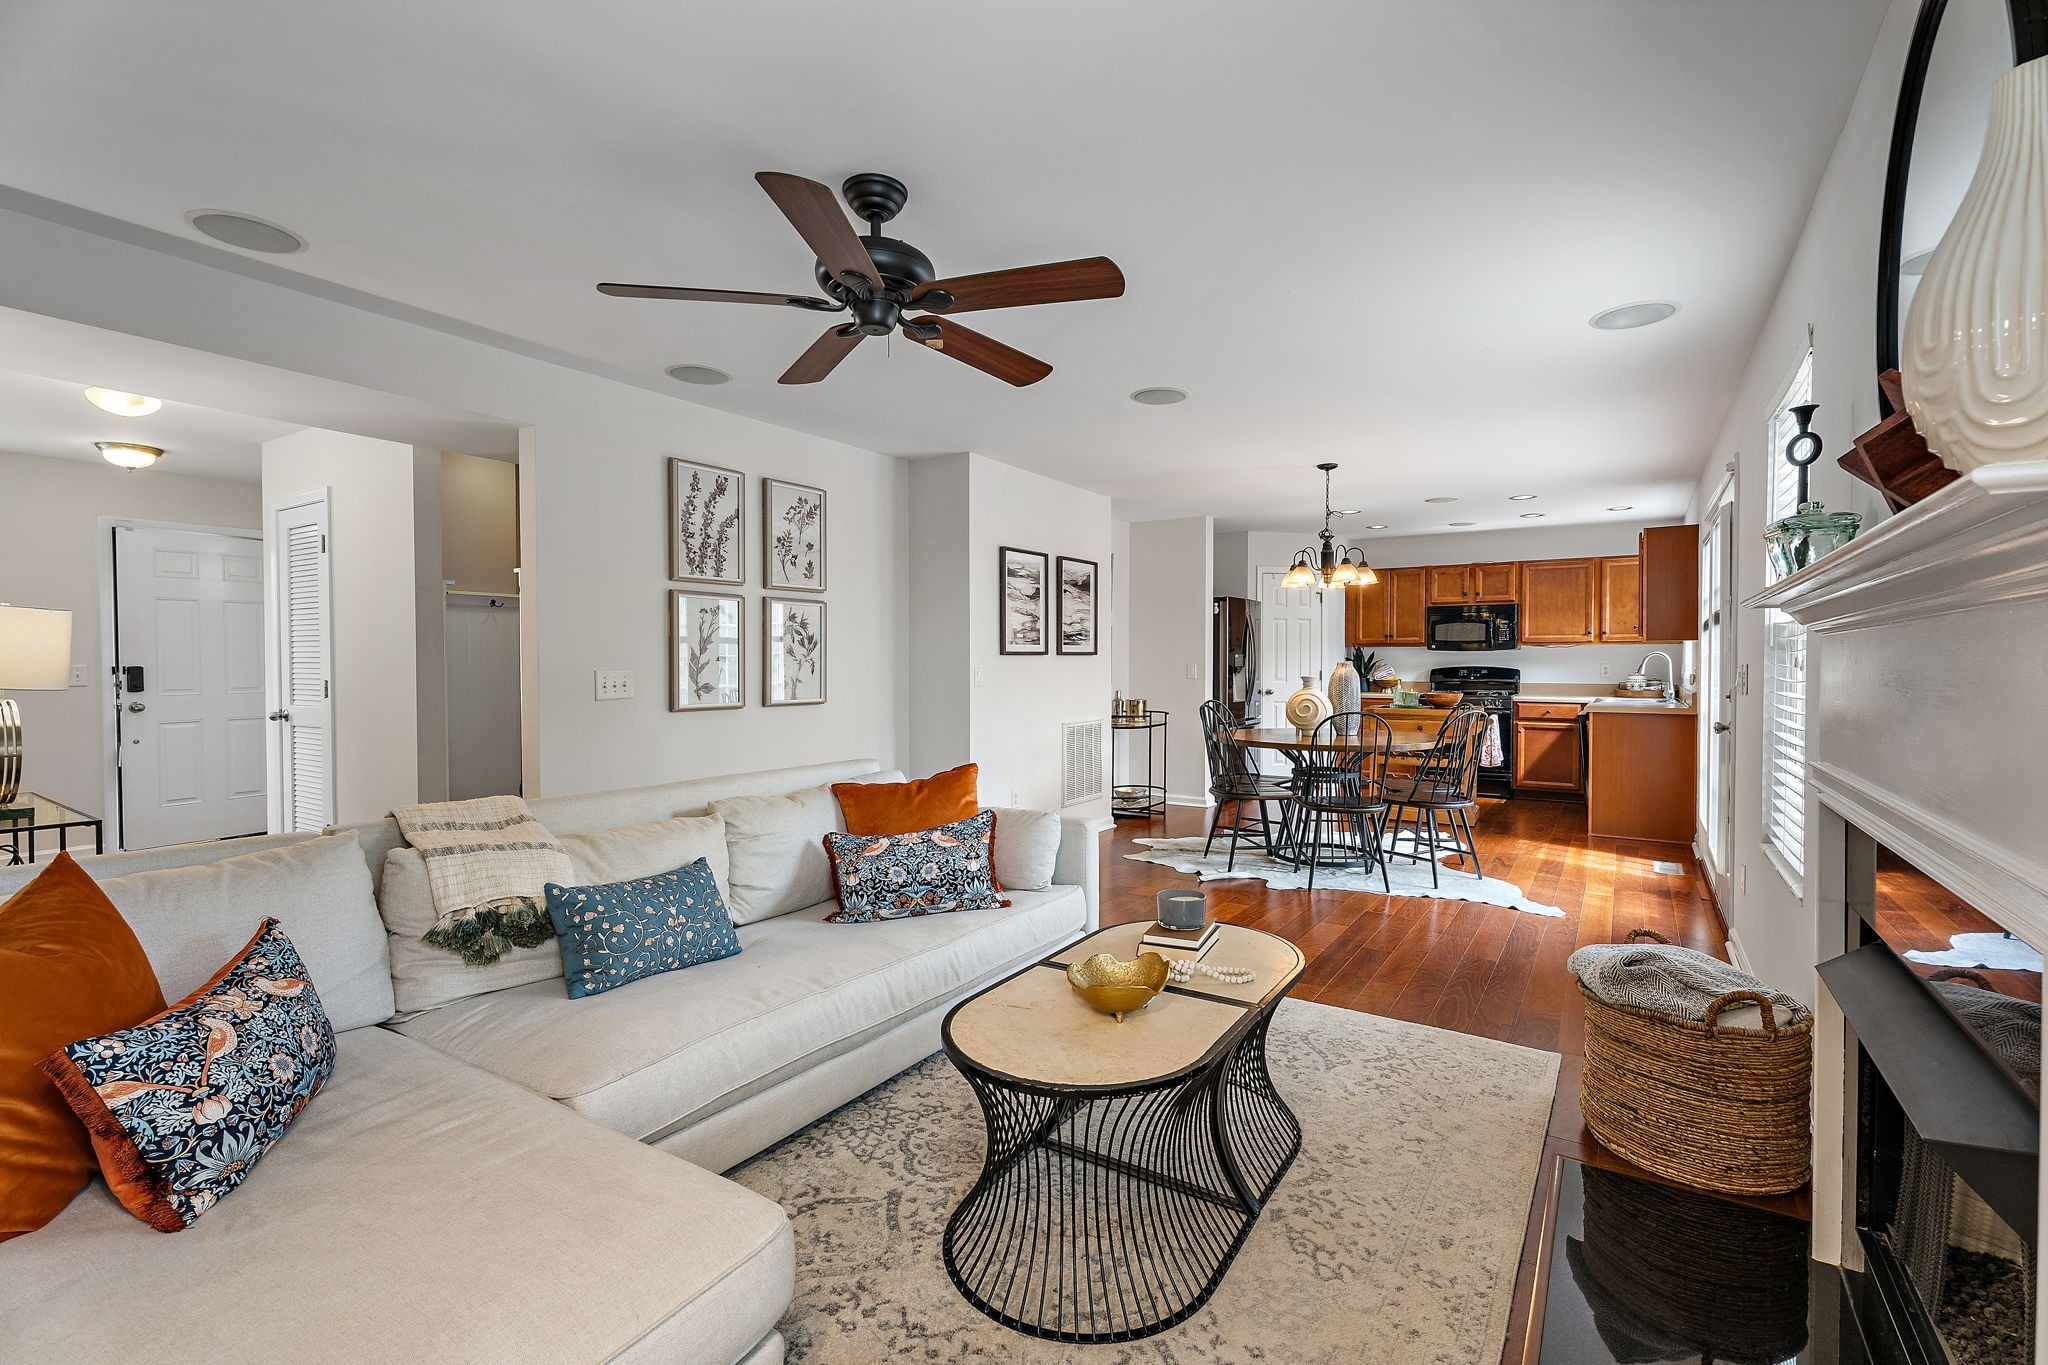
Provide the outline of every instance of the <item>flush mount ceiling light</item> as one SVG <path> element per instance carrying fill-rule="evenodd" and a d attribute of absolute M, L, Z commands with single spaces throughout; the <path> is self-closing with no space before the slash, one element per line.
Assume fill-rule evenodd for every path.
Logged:
<path fill-rule="evenodd" d="M 1425 503 L 1434 504 L 1445 504 L 1454 502 L 1458 500 L 1455 496 L 1437 496 L 1424 499 Z"/>
<path fill-rule="evenodd" d="M 681 382 L 699 385 L 715 385 L 727 383 L 731 378 L 731 374 L 712 367 L 692 364 L 680 364 L 668 368 L 665 372 L 668 376 Z"/>
<path fill-rule="evenodd" d="M 1513 501 L 1523 501 L 1535 499 L 1538 495 L 1529 493 L 1523 493 L 1521 494 L 1509 495 L 1508 500 Z"/>
<path fill-rule="evenodd" d="M 1470 527 L 1478 524 L 1473 521 L 1455 521 L 1447 524 L 1453 527 Z"/>
<path fill-rule="evenodd" d="M 1336 544 L 1330 523 L 1337 514 L 1330 507 L 1330 476 L 1339 465 L 1326 462 L 1318 465 L 1325 478 L 1325 522 L 1319 534 L 1320 547 L 1305 547 L 1299 551 L 1282 581 L 1284 587 L 1295 589 L 1314 586 L 1319 595 L 1330 587 L 1366 586 L 1376 583 L 1378 578 L 1360 550 Z"/>
<path fill-rule="evenodd" d="M 1661 300 L 1645 300 L 1617 306 L 1598 312 L 1589 319 L 1589 325 L 1600 330 L 1619 331 L 1649 326 L 1667 319 L 1679 311 L 1678 303 Z"/>
<path fill-rule="evenodd" d="M 1611 512 L 1623 512 L 1633 510 L 1633 505 L 1614 505 L 1605 509 Z"/>
<path fill-rule="evenodd" d="M 1185 401 L 1188 395 L 1185 391 L 1169 387 L 1148 387 L 1134 391 L 1129 396 L 1132 401 L 1147 405 L 1170 405 Z"/>
<path fill-rule="evenodd" d="M 154 397 L 98 387 L 87 387 L 84 392 L 86 398 L 99 409 L 114 415 L 128 417 L 142 417 L 157 412 L 162 406 L 162 400 Z"/>
<path fill-rule="evenodd" d="M 1544 517 L 1546 514 L 1539 512 L 1530 512 L 1519 514 L 1522 519 L 1536 519 Z"/>
<path fill-rule="evenodd" d="M 132 471 L 152 467 L 165 452 L 161 448 L 133 443 L 100 441 L 93 443 L 105 459 L 116 466 Z"/>
<path fill-rule="evenodd" d="M 290 254 L 303 251 L 307 244 L 303 238 L 281 226 L 244 214 L 219 210 L 195 210 L 187 215 L 187 221 L 195 230 L 213 239 L 238 248 L 272 254 Z"/>

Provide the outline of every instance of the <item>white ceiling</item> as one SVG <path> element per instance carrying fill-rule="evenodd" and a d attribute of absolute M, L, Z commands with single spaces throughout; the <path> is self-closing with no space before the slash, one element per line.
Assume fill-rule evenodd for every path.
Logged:
<path fill-rule="evenodd" d="M 161 447 L 167 453 L 149 472 L 253 481 L 261 478 L 261 443 L 301 429 L 294 424 L 169 401 L 156 413 L 135 419 L 105 413 L 83 397 L 87 383 L 106 383 L 99 375 L 75 382 L 0 370 L 0 451 L 100 463 L 103 457 L 93 446 L 95 441 L 125 441 Z"/>
<path fill-rule="evenodd" d="M 1125 517 L 1213 514 L 1226 528 L 1303 524 L 1320 498 L 1315 461 L 1341 460 L 1336 499 L 1410 534 L 1456 519 L 1517 525 L 1507 492 L 1539 492 L 1545 523 L 1679 512 L 1786 260 L 1871 48 L 1883 0 L 1284 0 L 1045 0 L 1011 5 L 764 0 L 285 5 L 248 0 L 82 5 L 73 0 L 15 0 L 0 23 L 0 183 L 190 238 L 189 210 L 226 207 L 284 224 L 311 242 L 287 267 L 648 376 L 685 361 L 734 373 L 722 388 L 674 387 L 693 400 L 893 454 L 977 451 L 1109 493 Z M 1129 277 L 1125 298 L 983 314 L 974 325 L 1055 365 L 1051 378 L 1022 391 L 901 341 L 868 341 L 824 384 L 798 389 L 773 382 L 827 321 L 791 310 L 606 299 L 590 287 L 604 279 L 782 291 L 809 288 L 811 258 L 750 177 L 765 168 L 836 182 L 870 168 L 907 180 L 911 202 L 891 228 L 952 274 L 1107 253 Z M 1677 318 L 1644 331 L 1605 334 L 1584 324 L 1600 308 L 1645 297 L 1680 301 Z M 1125 399 L 1148 384 L 1187 388 L 1189 403 L 1152 409 Z M 1457 519 L 1420 500 L 1459 494 Z"/>

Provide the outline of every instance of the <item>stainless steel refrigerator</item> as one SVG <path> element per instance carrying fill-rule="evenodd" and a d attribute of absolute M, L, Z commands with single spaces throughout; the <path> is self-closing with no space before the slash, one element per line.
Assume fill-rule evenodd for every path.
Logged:
<path fill-rule="evenodd" d="M 1258 680 L 1258 632 L 1261 603 L 1249 598 L 1221 596 L 1213 599 L 1211 678 L 1214 698 L 1225 702 L 1240 721 L 1251 726 L 1261 719 Z"/>

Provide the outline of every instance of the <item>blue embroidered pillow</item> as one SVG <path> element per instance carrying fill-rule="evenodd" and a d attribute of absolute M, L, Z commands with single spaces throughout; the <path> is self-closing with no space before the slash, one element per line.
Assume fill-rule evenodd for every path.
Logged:
<path fill-rule="evenodd" d="M 706 858 L 701 858 L 675 871 L 629 881 L 584 887 L 546 886 L 547 907 L 559 940 L 570 999 L 604 992 L 638 979 L 735 955 L 742 949 Z"/>
<path fill-rule="evenodd" d="M 267 919 L 248 945 L 212 979 L 179 1003 L 138 1026 L 65 1045 L 43 1060 L 43 1069 L 87 1128 L 109 1188 L 129 1211 L 162 1232 L 182 1231 L 243 1181 L 272 1144 L 279 1140 L 333 1072 L 335 1048 L 333 1032 L 303 962 L 275 919 Z"/>
<path fill-rule="evenodd" d="M 870 922 L 1006 905 L 991 868 L 995 812 L 985 810 L 974 817 L 925 830 L 885 836 L 865 836 L 830 833 L 823 837 L 832 865 L 840 909 L 825 918 L 838 923 Z"/>

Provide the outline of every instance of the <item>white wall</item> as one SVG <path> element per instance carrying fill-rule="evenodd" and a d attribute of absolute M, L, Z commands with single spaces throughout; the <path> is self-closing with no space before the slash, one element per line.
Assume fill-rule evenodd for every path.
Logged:
<path fill-rule="evenodd" d="M 518 592 L 518 523 L 517 466 L 508 461 L 444 451 L 440 457 L 442 513 L 442 576 L 447 586 L 459 591 L 507 594 Z"/>
<path fill-rule="evenodd" d="M 911 523 L 934 531 L 913 545 L 910 578 L 911 695 L 910 772 L 919 776 L 970 759 L 979 765 L 980 796 L 987 803 L 1059 808 L 1062 722 L 1105 718 L 1112 689 L 1111 530 L 1108 498 L 972 453 L 909 463 Z M 1046 553 L 1050 588 L 1059 555 L 1094 560 L 1098 566 L 1098 653 L 1089 655 L 1005 655 L 1000 652 L 1000 552 L 1004 545 Z M 1075 809 L 1075 813 L 1107 812 L 1107 798 Z"/>
<path fill-rule="evenodd" d="M 1130 583 L 1131 523 L 1117 518 L 1111 524 L 1112 560 L 1110 579 L 1113 626 L 1111 637 L 1111 681 L 1113 693 L 1130 694 Z"/>
<path fill-rule="evenodd" d="M 522 426 L 522 690 L 529 701 L 528 794 L 564 793 L 848 757 L 900 762 L 907 703 L 905 479 L 900 461 L 699 406 L 682 399 L 490 343 L 456 324 L 434 325 L 423 315 L 293 277 L 273 266 L 122 226 L 117 237 L 11 208 L 0 211 L 0 259 L 35 261 L 37 269 L 0 272 L 0 306 L 38 313 L 503 420 Z M 667 455 L 691 456 L 743 471 L 749 479 L 748 705 L 744 710 L 675 715 L 666 710 L 668 663 L 665 466 Z M 767 711 L 759 705 L 759 477 L 765 474 L 820 486 L 830 493 L 828 703 Z M 600 703 L 593 698 L 592 669 L 627 668 L 636 674 L 636 697 Z M 173 397 L 141 366 L 124 382 Z"/>
<path fill-rule="evenodd" d="M 1893 111 L 1918 0 L 1894 0 L 1789 267 L 1704 463 L 1693 507 L 1704 507 L 1720 487 L 1728 461 L 1738 465 L 1735 535 L 1739 601 L 1765 584 L 1764 525 L 1769 474 L 1780 453 L 1767 448 L 1765 436 L 1775 402 L 1806 349 L 1809 325 L 1813 328 L 1815 429 L 1825 440 L 1825 456 L 1811 467 L 1811 492 L 1833 509 L 1860 511 L 1868 527 L 1884 514 L 1880 497 L 1839 469 L 1834 459 L 1877 420 L 1874 300 L 1879 223 Z M 1814 917 L 1765 855 L 1761 829 L 1762 731 L 1761 690 L 1735 698 L 1735 787 L 1732 892 L 1722 909 L 1743 961 L 1770 984 L 1809 1001 L 1813 998 Z M 1759 681 L 1763 666 L 1763 612 L 1737 608 L 1734 635 L 1737 660 Z"/>
<path fill-rule="evenodd" d="M 310 428 L 264 444 L 262 496 L 266 510 L 322 488 L 328 490 L 336 822 L 370 821 L 420 799 L 418 600 L 414 446 Z M 274 614 L 266 613 L 266 658 L 275 659 Z M 416 454 L 438 472 L 439 451 L 421 450 Z M 431 520 L 438 531 L 438 503 Z"/>
<path fill-rule="evenodd" d="M 82 810 L 109 818 L 114 814 L 104 809 L 105 720 L 112 697 L 101 652 L 100 565 L 107 549 L 97 519 L 109 516 L 237 529 L 258 529 L 262 521 L 258 483 L 183 476 L 161 469 L 128 473 L 104 463 L 0 453 L 0 603 L 73 611 L 72 663 L 85 668 L 88 685 L 61 691 L 16 691 L 25 733 L 24 786 Z"/>
<path fill-rule="evenodd" d="M 1207 770 L 1198 709 L 1211 695 L 1213 520 L 1205 517 L 1130 523 L 1130 644 L 1129 680 L 1124 694 L 1145 699 L 1153 709 L 1169 711 L 1166 774 L 1169 799 L 1190 804 L 1207 805 Z"/>

